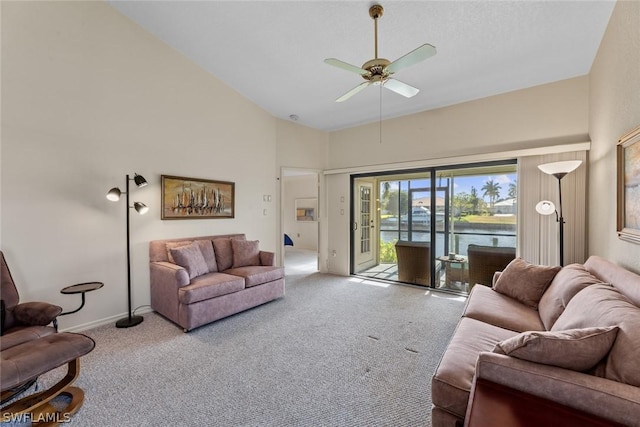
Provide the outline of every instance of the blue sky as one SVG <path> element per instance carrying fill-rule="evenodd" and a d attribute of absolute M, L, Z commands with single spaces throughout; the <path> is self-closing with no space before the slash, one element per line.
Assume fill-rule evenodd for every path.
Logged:
<path fill-rule="evenodd" d="M 516 182 L 516 173 L 512 174 L 487 175 L 469 176 L 462 176 L 454 178 L 454 192 L 457 194 L 464 192 L 470 194 L 472 186 L 476 188 L 479 197 L 483 196 L 481 189 L 485 183 L 492 179 L 495 182 L 499 183 L 501 188 L 499 199 L 504 199 L 508 198 L 509 185 Z M 421 187 L 419 186 L 429 187 L 429 182 L 428 178 L 423 180 L 412 180 L 412 188 Z M 437 178 L 437 184 L 446 185 L 446 178 Z M 391 189 L 397 189 L 397 181 L 392 182 Z"/>

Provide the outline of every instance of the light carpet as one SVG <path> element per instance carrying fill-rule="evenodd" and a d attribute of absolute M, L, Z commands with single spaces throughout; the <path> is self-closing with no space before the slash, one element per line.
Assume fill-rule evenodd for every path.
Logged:
<path fill-rule="evenodd" d="M 77 426 L 430 426 L 430 387 L 431 377 L 450 338 L 464 306 L 463 298 L 409 286 L 391 285 L 317 273 L 310 275 L 287 275 L 285 297 L 186 333 L 161 316 L 149 313 L 141 325 L 126 330 L 109 325 L 86 331 L 96 342 L 96 350 L 82 358 L 80 378 L 75 383 L 85 391 L 85 404 L 67 425 Z M 40 378 L 40 386 L 48 386 L 67 370 L 62 368 Z"/>

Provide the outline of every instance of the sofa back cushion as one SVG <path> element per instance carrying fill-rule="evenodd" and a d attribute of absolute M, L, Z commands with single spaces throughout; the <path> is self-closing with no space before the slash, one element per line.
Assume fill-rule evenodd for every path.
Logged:
<path fill-rule="evenodd" d="M 530 307 L 537 309 L 540 300 L 543 294 L 561 267 L 553 266 L 533 265 L 520 258 L 516 258 L 507 265 L 494 284 L 493 289 L 498 292 L 511 297 Z"/>
<path fill-rule="evenodd" d="M 577 264 L 572 264 L 562 268 L 556 275 L 540 300 L 538 307 L 540 317 L 546 329 L 550 330 L 555 322 L 565 309 L 570 300 L 580 291 L 586 287 L 593 284 L 602 283 L 602 281 L 589 273 L 583 265 Z"/>
<path fill-rule="evenodd" d="M 212 240 L 220 238 L 239 238 L 244 239 L 246 235 L 239 233 L 234 234 L 220 235 L 181 238 L 158 240 L 149 241 L 149 258 L 150 262 L 170 262 L 168 255 L 167 243 L 176 242 L 181 242 L 181 241 L 189 243 L 195 240 Z"/>
<path fill-rule="evenodd" d="M 194 241 L 199 245 L 200 250 L 207 265 L 208 272 L 217 272 L 218 270 L 213 245 L 211 240 L 207 239 L 199 240 Z"/>
<path fill-rule="evenodd" d="M 635 386 L 640 388 L 640 364 L 637 357 L 640 353 L 640 308 L 635 305 L 615 288 L 605 284 L 596 284 L 587 287 L 575 295 L 552 327 L 552 331 L 581 328 L 614 326 L 618 326 L 619 330 L 615 341 L 607 357 L 600 362 L 593 371 L 594 375 Z"/>
<path fill-rule="evenodd" d="M 251 241 L 235 239 L 231 239 L 232 250 L 233 254 L 233 268 L 237 268 L 245 266 L 260 266 L 259 245 L 259 241 Z"/>
<path fill-rule="evenodd" d="M 637 306 L 640 307 L 640 275 L 634 273 L 604 258 L 597 256 L 590 256 L 588 260 L 584 263 L 586 269 L 595 276 L 602 280 L 602 282 L 611 284 Z"/>
<path fill-rule="evenodd" d="M 233 267 L 233 250 L 231 242 L 232 239 L 226 237 L 224 238 L 219 238 L 213 239 L 213 243 L 214 249 L 217 265 L 218 271 L 223 271 Z M 241 240 L 245 240 L 244 234 L 243 236 L 238 238 Z"/>

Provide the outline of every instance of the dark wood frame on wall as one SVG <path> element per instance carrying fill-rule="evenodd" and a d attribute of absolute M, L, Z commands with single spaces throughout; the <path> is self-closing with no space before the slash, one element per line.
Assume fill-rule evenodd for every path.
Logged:
<path fill-rule="evenodd" d="M 231 182 L 174 176 L 162 175 L 161 180 L 162 201 L 161 212 L 161 219 L 165 220 L 182 219 L 201 219 L 234 218 L 235 214 L 235 183 Z"/>
<path fill-rule="evenodd" d="M 640 244 L 640 126 L 621 137 L 618 142 L 617 149 L 617 232 L 620 239 Z"/>

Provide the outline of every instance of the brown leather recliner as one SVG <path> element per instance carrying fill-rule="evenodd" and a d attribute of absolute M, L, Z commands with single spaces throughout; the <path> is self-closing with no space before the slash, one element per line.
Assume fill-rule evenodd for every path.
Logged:
<path fill-rule="evenodd" d="M 62 311 L 62 307 L 45 302 L 33 302 L 19 303 L 19 295 L 2 251 L 0 251 L 1 312 L 0 343 L 0 350 L 7 348 L 29 341 L 56 333 L 57 329 L 56 318 Z"/>
<path fill-rule="evenodd" d="M 57 333 L 55 318 L 63 311 L 60 307 L 44 302 L 35 302 L 19 303 L 19 296 L 3 254 L 0 250 L 0 272 L 2 308 L 2 335 L 0 339 L 0 369 L 1 401 L 3 405 L 28 390 L 30 386 L 40 375 L 68 363 L 67 375 L 51 387 L 37 393 L 28 395 L 10 403 L 1 409 L 0 422 L 22 421 L 27 417 L 35 423 L 40 419 L 50 422 L 37 425 L 56 425 L 60 422 L 68 421 L 68 417 L 77 412 L 84 400 L 84 391 L 71 385 L 79 375 L 79 358 L 93 350 L 95 342 L 85 335 L 73 333 Z M 59 395 L 67 397 L 69 401 L 65 408 L 59 409 L 48 403 Z"/>

